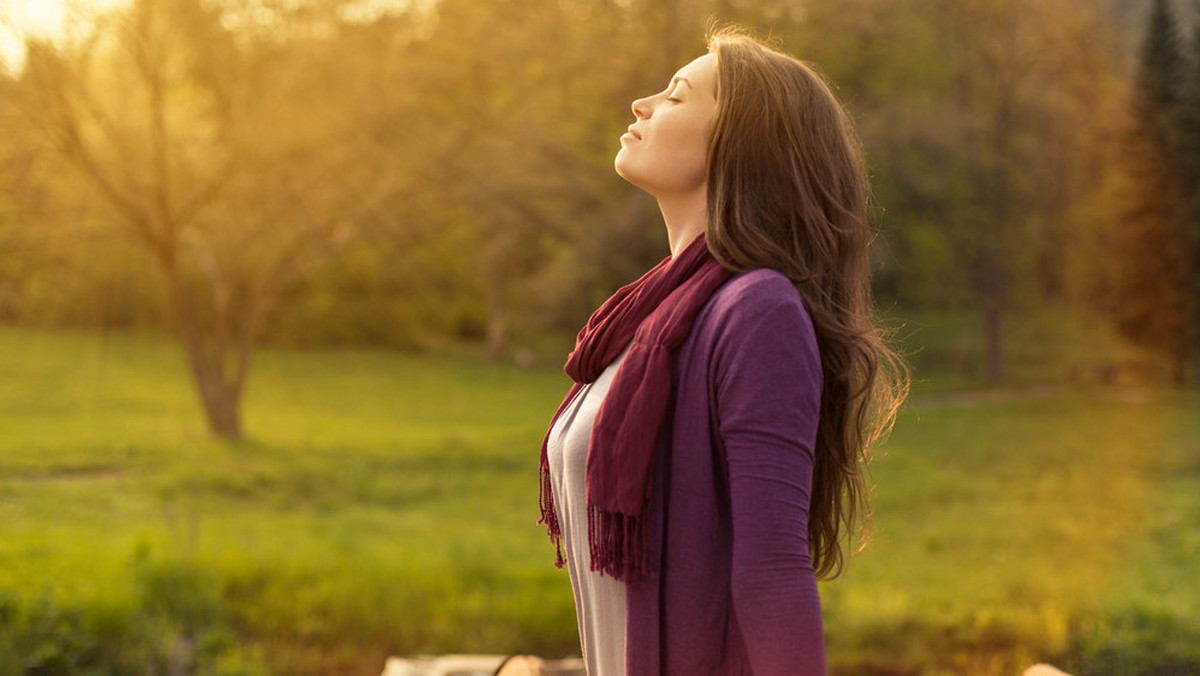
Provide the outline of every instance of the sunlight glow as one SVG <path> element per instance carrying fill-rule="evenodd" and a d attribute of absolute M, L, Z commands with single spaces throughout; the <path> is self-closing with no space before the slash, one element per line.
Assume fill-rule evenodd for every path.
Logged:
<path fill-rule="evenodd" d="M 0 0 L 0 66 L 15 74 L 20 72 L 23 67 L 26 53 L 25 45 L 28 38 L 44 38 L 59 43 L 66 38 L 73 23 L 80 20 L 85 21 L 99 13 L 127 4 L 129 0 Z"/>
<path fill-rule="evenodd" d="M 112 9 L 128 6 L 132 0 L 0 0 L 0 69 L 15 75 L 22 71 L 26 55 L 26 43 L 29 38 L 42 38 L 60 44 L 90 25 L 94 17 Z M 353 23 L 364 23 L 372 21 L 387 13 L 404 11 L 413 7 L 426 10 L 436 4 L 436 0 L 357 0 L 342 7 L 340 13 L 342 20 Z M 271 29 L 275 15 L 269 5 L 251 0 L 233 4 L 225 8 L 222 24 L 230 30 Z M 283 0 L 283 7 L 301 7 L 309 0 Z"/>

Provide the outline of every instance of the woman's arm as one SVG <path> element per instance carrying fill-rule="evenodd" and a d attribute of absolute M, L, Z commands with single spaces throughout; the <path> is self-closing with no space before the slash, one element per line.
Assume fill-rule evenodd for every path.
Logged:
<path fill-rule="evenodd" d="M 745 642 L 754 674 L 800 676 L 826 673 L 819 596 L 808 546 L 807 529 L 822 378 L 820 360 L 812 324 L 794 287 L 780 275 L 765 275 L 732 303 L 720 334 L 715 365 L 718 426 L 727 464 L 733 528 L 732 596 L 737 623 Z"/>

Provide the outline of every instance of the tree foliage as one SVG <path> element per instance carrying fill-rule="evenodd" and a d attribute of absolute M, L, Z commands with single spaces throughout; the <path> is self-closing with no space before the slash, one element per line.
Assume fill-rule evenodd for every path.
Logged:
<path fill-rule="evenodd" d="M 93 187 L 104 216 L 144 250 L 160 275 L 168 322 L 183 344 L 212 431 L 229 439 L 242 436 L 238 405 L 245 385 L 254 343 L 286 287 L 350 236 L 361 214 L 375 202 L 384 176 L 360 160 L 352 118 L 340 114 L 341 102 L 327 98 L 327 85 L 338 75 L 318 43 L 298 55 L 271 40 L 241 40 L 223 26 L 220 8 L 194 0 L 140 0 L 124 12 L 106 16 L 81 44 L 56 49 L 46 44 L 32 44 L 22 85 L 27 118 L 36 121 L 40 137 Z"/>
<path fill-rule="evenodd" d="M 1189 289 L 1199 271 L 1189 269 L 1186 204 L 1183 168 L 1187 163 L 1180 151 L 1180 121 L 1184 94 L 1182 87 L 1186 58 L 1173 8 L 1168 0 L 1154 0 L 1141 45 L 1131 106 L 1132 118 L 1128 128 L 1126 154 L 1132 173 L 1125 211 L 1125 227 L 1119 231 L 1114 252 L 1119 257 L 1118 284 L 1114 314 L 1120 328 L 1133 339 L 1166 356 L 1170 360 L 1173 379 L 1180 383 L 1185 379 L 1188 342 Z"/>
<path fill-rule="evenodd" d="M 1193 12 L 1189 49 L 1184 52 L 1179 110 L 1177 118 L 1179 142 L 1178 146 L 1181 165 L 1181 191 L 1184 198 L 1185 220 L 1183 267 L 1189 282 L 1185 295 L 1187 362 L 1187 378 L 1192 382 L 1200 382 L 1200 3 L 1197 3 Z"/>
<path fill-rule="evenodd" d="M 1111 192 L 1119 159 L 1114 152 L 1113 133 L 1121 118 L 1122 88 L 1111 29 L 1093 3 L 1073 1 L 922 0 L 906 3 L 853 2 L 812 4 L 797 41 L 813 45 L 813 57 L 839 83 L 861 127 L 872 168 L 884 237 L 881 295 L 912 305 L 975 309 L 987 349 L 981 371 L 993 383 L 1004 379 L 1004 324 L 1032 305 L 1058 303 L 1099 309 L 1109 275 L 1104 239 L 1117 227 Z"/>
<path fill-rule="evenodd" d="M 1163 279 L 1147 277 L 1163 221 L 1134 198 L 1158 192 L 1152 180 L 1164 144 L 1128 132 L 1131 116 L 1118 33 L 1095 0 L 811 0 L 802 4 L 777 0 L 462 0 L 386 5 L 336 0 L 139 0 L 75 32 L 76 40 L 32 45 L 24 72 L 0 79 L 0 110 L 13 132 L 0 141 L 0 243 L 0 318 L 11 321 L 127 326 L 146 323 L 156 303 L 180 339 L 214 431 L 232 437 L 241 432 L 237 411 L 255 345 L 263 340 L 306 345 L 379 344 L 422 350 L 468 341 L 500 358 L 537 342 L 540 335 L 569 336 L 599 301 L 667 253 L 654 202 L 613 175 L 611 163 L 633 99 L 658 90 L 677 67 L 702 51 L 709 20 L 745 22 L 826 73 L 860 125 L 876 192 L 878 296 L 885 304 L 978 312 L 987 358 L 972 368 L 998 382 L 1005 374 L 1004 326 L 1049 303 L 1107 310 L 1146 344 L 1161 344 L 1149 300 Z"/>

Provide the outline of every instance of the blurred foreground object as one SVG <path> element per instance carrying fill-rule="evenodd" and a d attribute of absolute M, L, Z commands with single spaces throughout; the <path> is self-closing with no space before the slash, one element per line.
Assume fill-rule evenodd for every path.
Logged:
<path fill-rule="evenodd" d="M 381 676 L 584 676 L 585 671 L 582 659 L 576 658 L 547 661 L 534 656 L 522 655 L 447 655 L 436 657 L 421 656 L 409 658 L 389 657 Z"/>

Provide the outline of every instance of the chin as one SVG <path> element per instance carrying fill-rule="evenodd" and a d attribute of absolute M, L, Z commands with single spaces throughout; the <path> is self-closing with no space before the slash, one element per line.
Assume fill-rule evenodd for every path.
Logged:
<path fill-rule="evenodd" d="M 623 148 L 617 152 L 614 158 L 613 163 L 614 169 L 618 175 L 625 176 L 625 170 L 626 164 L 624 154 L 624 148 Z"/>
<path fill-rule="evenodd" d="M 642 182 L 638 180 L 637 173 L 624 156 L 619 151 L 614 160 L 614 170 L 619 176 L 631 184 L 646 191 L 646 187 Z"/>
<path fill-rule="evenodd" d="M 631 179 L 629 172 L 629 168 L 623 159 L 619 152 L 614 161 L 613 166 L 615 171 L 619 176 L 627 181 L 636 185 L 636 182 Z"/>

